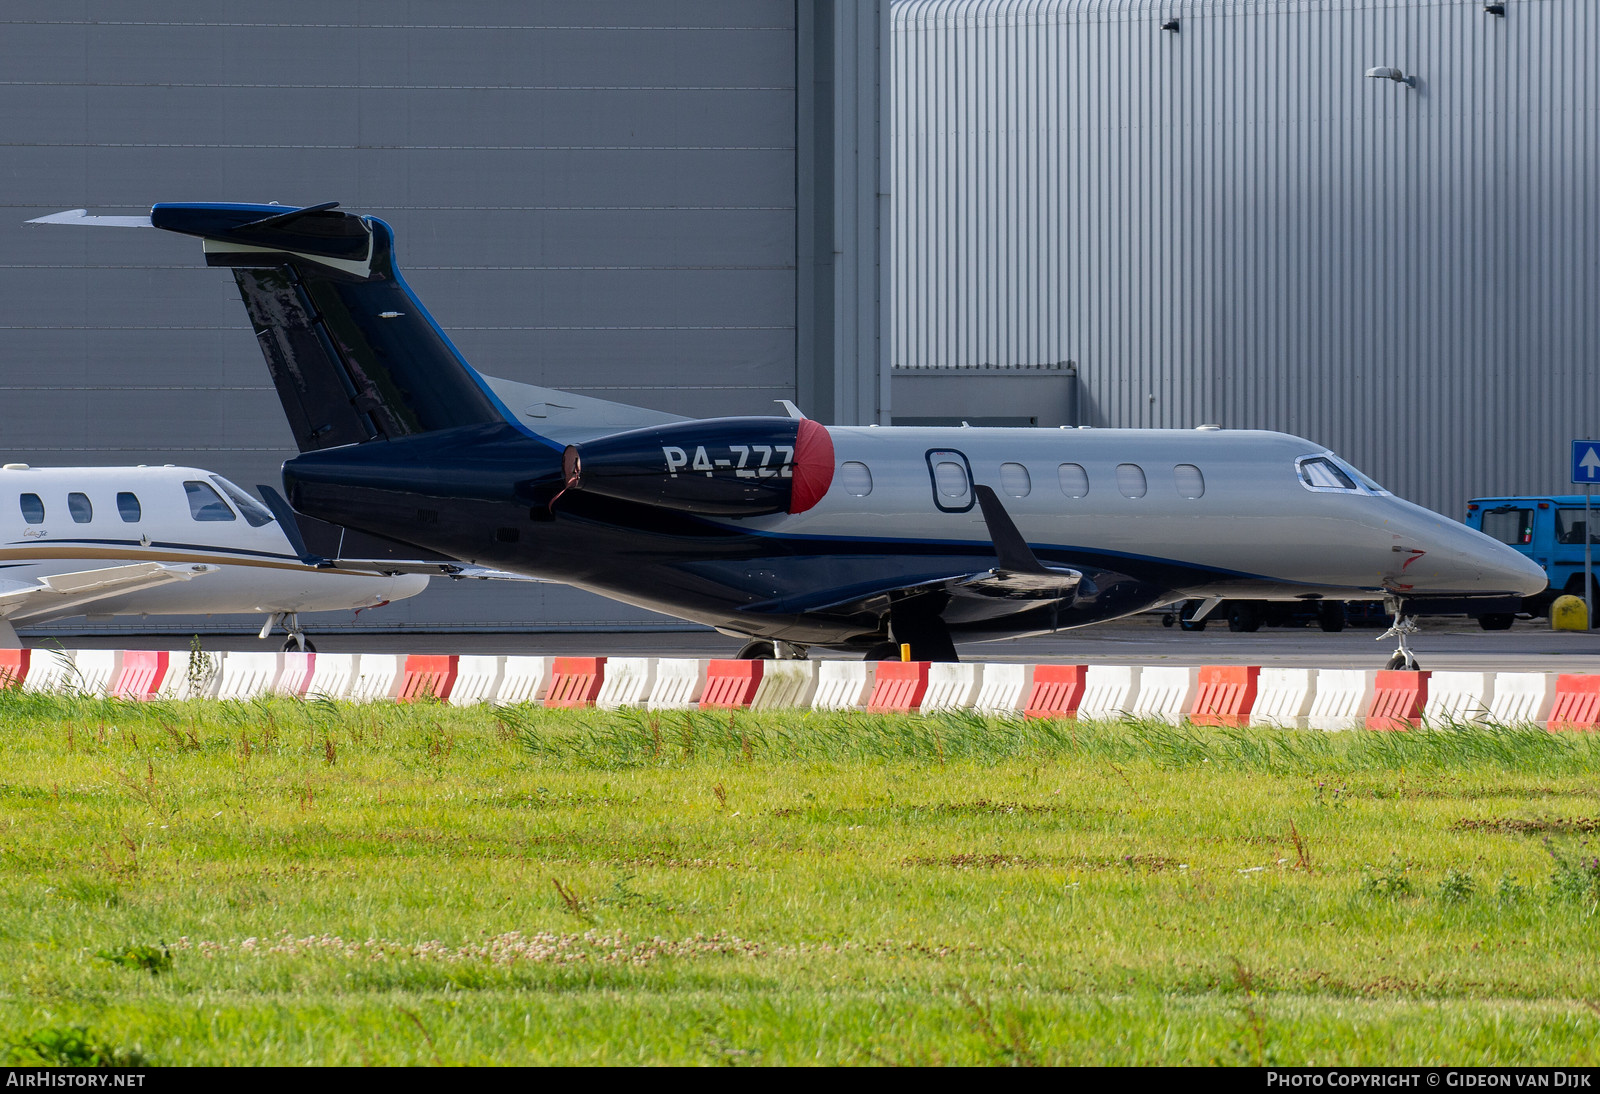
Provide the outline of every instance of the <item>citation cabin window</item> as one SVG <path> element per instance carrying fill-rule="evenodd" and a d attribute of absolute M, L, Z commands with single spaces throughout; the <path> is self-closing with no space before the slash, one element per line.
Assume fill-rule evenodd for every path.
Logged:
<path fill-rule="evenodd" d="M 82 524 L 91 522 L 93 518 L 93 509 L 90 500 L 85 493 L 71 491 L 68 495 L 68 507 L 70 516 L 74 522 Z"/>
<path fill-rule="evenodd" d="M 187 498 L 192 519 L 203 522 L 237 520 L 236 516 L 219 495 L 210 485 L 204 482 L 191 480 L 184 483 Z"/>
<path fill-rule="evenodd" d="M 20 496 L 20 509 L 25 521 L 29 524 L 42 524 L 45 518 L 45 507 L 39 495 L 32 493 L 25 493 Z"/>
<path fill-rule="evenodd" d="M 124 491 L 117 494 L 117 504 L 119 515 L 124 523 L 138 523 L 142 517 L 142 507 L 136 495 L 131 492 Z"/>

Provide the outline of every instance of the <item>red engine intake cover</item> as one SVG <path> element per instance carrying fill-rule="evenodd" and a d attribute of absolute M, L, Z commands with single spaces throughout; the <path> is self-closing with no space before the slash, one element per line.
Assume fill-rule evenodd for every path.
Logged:
<path fill-rule="evenodd" d="M 788 511 L 792 514 L 797 514 L 808 510 L 817 504 L 829 489 L 834 473 L 834 446 L 826 427 L 810 419 L 800 419 L 798 426 L 792 469 L 791 498 Z"/>

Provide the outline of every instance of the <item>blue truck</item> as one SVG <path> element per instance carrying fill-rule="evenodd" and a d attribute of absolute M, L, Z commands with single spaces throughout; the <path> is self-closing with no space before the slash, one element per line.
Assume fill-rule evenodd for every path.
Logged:
<path fill-rule="evenodd" d="M 1516 549 L 1544 568 L 1550 582 L 1545 592 L 1523 600 L 1522 612 L 1534 616 L 1548 615 L 1552 601 L 1561 594 L 1584 596 L 1584 555 L 1586 534 L 1590 544 L 1600 544 L 1600 534 L 1587 528 L 1589 523 L 1600 523 L 1600 494 L 1593 499 L 1591 516 L 1586 520 L 1584 495 L 1477 497 L 1468 502 L 1466 524 Z M 1506 629 L 1512 625 L 1515 613 L 1497 612 L 1476 615 L 1479 623 L 1486 630 Z M 1591 549 L 1594 567 L 1600 568 L 1600 550 Z"/>

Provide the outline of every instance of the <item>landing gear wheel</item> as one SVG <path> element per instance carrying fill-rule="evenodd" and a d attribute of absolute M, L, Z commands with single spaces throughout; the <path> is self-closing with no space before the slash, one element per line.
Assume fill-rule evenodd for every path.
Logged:
<path fill-rule="evenodd" d="M 292 636 L 283 643 L 282 652 L 297 652 L 316 653 L 315 644 L 302 636 L 299 640 Z"/>
<path fill-rule="evenodd" d="M 900 657 L 900 652 L 898 644 L 891 642 L 881 642 L 869 648 L 862 659 L 867 662 L 890 661 L 898 661 Z"/>
<path fill-rule="evenodd" d="M 1181 630 L 1188 632 L 1195 632 L 1204 631 L 1208 621 L 1207 617 L 1197 620 L 1191 618 L 1204 602 L 1199 600 L 1185 601 L 1177 610 L 1178 614 L 1178 624 Z"/>
<path fill-rule="evenodd" d="M 737 655 L 737 659 L 744 660 L 776 660 L 776 649 L 773 640 L 756 639 L 748 642 L 742 647 Z"/>
<path fill-rule="evenodd" d="M 1385 670 L 1419 671 L 1420 666 L 1413 656 L 1408 653 L 1395 652 L 1385 665 Z"/>
<path fill-rule="evenodd" d="M 1515 619 L 1514 613 L 1492 613 L 1483 615 L 1477 617 L 1477 621 L 1481 629 L 1488 631 L 1498 631 L 1511 629 Z"/>

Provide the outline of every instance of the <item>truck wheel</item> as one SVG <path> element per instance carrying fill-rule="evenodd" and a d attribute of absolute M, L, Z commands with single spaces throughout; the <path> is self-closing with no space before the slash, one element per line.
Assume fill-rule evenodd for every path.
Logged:
<path fill-rule="evenodd" d="M 1229 612 L 1228 621 L 1229 630 L 1235 632 L 1252 633 L 1258 631 L 1262 625 L 1263 620 L 1261 611 L 1254 605 L 1247 602 L 1241 602 L 1234 605 Z"/>
<path fill-rule="evenodd" d="M 1498 631 L 1507 630 L 1512 627 L 1515 617 L 1513 613 L 1491 613 L 1478 616 L 1477 620 L 1480 627 L 1486 631 Z"/>
<path fill-rule="evenodd" d="M 1336 633 L 1341 631 L 1345 628 L 1347 621 L 1347 612 L 1345 603 L 1341 601 L 1324 601 L 1318 607 L 1318 623 L 1321 630 L 1330 633 Z"/>

